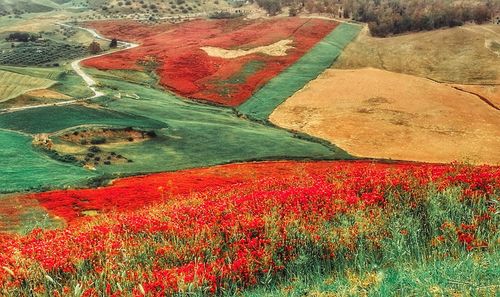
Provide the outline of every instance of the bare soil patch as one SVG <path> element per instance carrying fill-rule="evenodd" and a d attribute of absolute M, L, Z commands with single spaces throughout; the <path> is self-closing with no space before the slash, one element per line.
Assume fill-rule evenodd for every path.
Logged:
<path fill-rule="evenodd" d="M 262 46 L 246 50 L 244 49 L 236 49 L 234 50 L 215 47 L 202 47 L 201 49 L 205 51 L 208 55 L 212 57 L 216 57 L 228 59 L 232 59 L 252 54 L 261 54 L 278 57 L 279 56 L 287 56 L 287 51 L 293 48 L 292 44 L 294 40 L 287 39 L 279 41 L 267 46 Z"/>
<path fill-rule="evenodd" d="M 473 95 L 457 90 L 450 86 L 422 78 L 375 69 L 361 69 L 359 70 L 329 70 L 276 109 L 269 119 L 274 123 L 283 127 L 308 133 L 328 140 L 356 156 L 432 162 L 465 161 L 475 163 L 500 164 L 500 112 Z"/>

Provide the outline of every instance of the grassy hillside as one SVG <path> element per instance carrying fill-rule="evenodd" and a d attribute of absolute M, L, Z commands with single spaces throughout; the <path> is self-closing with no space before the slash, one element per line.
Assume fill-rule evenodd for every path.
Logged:
<path fill-rule="evenodd" d="M 439 81 L 450 82 L 461 84 L 488 84 L 500 82 L 500 67 L 498 67 L 498 53 L 488 45 L 494 43 L 489 41 L 500 42 L 500 26 L 494 25 L 467 25 L 462 27 L 383 38 L 376 38 L 369 36 L 366 30 L 361 33 L 355 42 L 351 43 L 335 63 L 334 68 L 346 69 L 372 67 L 390 71 L 432 78 Z"/>
<path fill-rule="evenodd" d="M 36 150 L 31 144 L 32 138 L 30 136 L 11 131 L 0 129 L 0 143 L 2 148 L 0 152 L 0 193 L 10 192 L 34 189 L 41 189 L 49 186 L 56 187 L 64 187 L 68 185 L 84 185 L 88 178 L 95 176 L 95 174 L 82 168 L 59 162 L 52 159 Z"/>

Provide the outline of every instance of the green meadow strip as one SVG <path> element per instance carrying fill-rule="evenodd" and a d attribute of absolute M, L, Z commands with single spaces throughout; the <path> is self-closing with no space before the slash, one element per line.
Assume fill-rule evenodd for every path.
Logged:
<path fill-rule="evenodd" d="M 276 107 L 282 103 L 288 98 L 301 89 L 310 81 L 314 79 L 333 64 L 333 63 L 340 55 L 345 47 L 357 36 L 361 29 L 361 26 L 353 24 L 342 23 L 327 36 L 316 45 L 298 61 L 268 83 L 237 109 L 252 119 L 265 121 Z"/>
<path fill-rule="evenodd" d="M 74 166 L 68 163 L 59 162 L 40 152 L 32 146 L 32 137 L 18 132 L 4 130 L 0 129 L 0 143 L 3 147 L 0 151 L 0 194 L 28 190 L 41 190 L 52 187 L 55 188 L 63 188 L 67 186 L 84 186 L 88 180 L 98 175 L 81 167 Z"/>

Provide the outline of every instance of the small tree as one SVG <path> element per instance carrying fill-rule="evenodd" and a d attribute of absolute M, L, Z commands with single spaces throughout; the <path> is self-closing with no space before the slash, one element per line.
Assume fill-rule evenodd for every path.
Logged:
<path fill-rule="evenodd" d="M 109 47 L 112 48 L 116 48 L 118 46 L 118 42 L 116 38 L 113 38 L 110 43 Z"/>
<path fill-rule="evenodd" d="M 98 42 L 94 41 L 89 45 L 89 50 L 92 54 L 96 54 L 100 52 L 101 50 L 100 44 Z"/>
<path fill-rule="evenodd" d="M 257 0 L 257 4 L 264 9 L 265 9 L 270 16 L 274 16 L 281 12 L 281 8 L 282 4 L 281 5 L 281 0 Z"/>

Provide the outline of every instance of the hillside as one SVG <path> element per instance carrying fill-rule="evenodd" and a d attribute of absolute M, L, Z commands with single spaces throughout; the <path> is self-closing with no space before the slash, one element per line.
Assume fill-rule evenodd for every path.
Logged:
<path fill-rule="evenodd" d="M 42 12 L 46 12 L 54 10 L 59 8 L 59 5 L 67 1 L 36 0 L 2 0 L 0 3 L 0 15 L 13 14 L 33 13 Z"/>
<path fill-rule="evenodd" d="M 395 72 L 427 77 L 439 81 L 463 84 L 498 84 L 500 80 L 499 53 L 496 45 L 500 43 L 500 25 L 468 25 L 455 28 L 409 34 L 385 38 L 378 38 L 370 36 L 367 30 L 363 31 L 355 42 L 351 43 L 337 61 L 333 68 L 347 69 L 371 67 Z"/>

